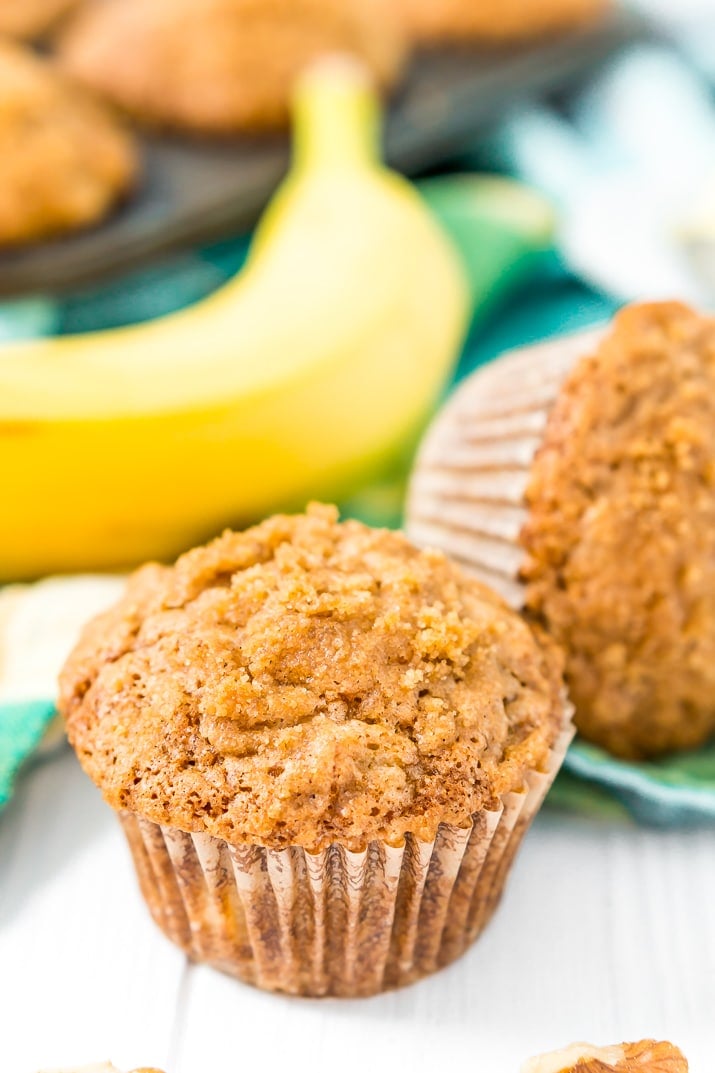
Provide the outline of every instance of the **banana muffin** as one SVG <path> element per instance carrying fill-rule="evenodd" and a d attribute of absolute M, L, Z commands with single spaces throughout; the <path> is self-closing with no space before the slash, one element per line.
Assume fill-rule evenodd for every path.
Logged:
<path fill-rule="evenodd" d="M 58 75 L 46 61 L 19 45 L 0 40 L 0 245 L 16 244 L 47 237 L 95 223 L 101 219 L 132 186 L 137 176 L 137 157 L 131 137 L 100 104 Z"/>
<path fill-rule="evenodd" d="M 513 602 L 544 627 L 566 651 L 566 675 L 581 734 L 620 756 L 638 758 L 700 745 L 715 732 L 715 321 L 677 303 L 632 306 L 619 314 L 608 332 L 574 337 L 508 356 L 475 374 L 456 395 L 425 440 L 411 486 L 408 530 L 418 543 L 435 544 L 456 553 L 484 579 L 501 579 Z"/>
<path fill-rule="evenodd" d="M 211 134 L 226 134 L 285 126 L 288 122 L 290 93 L 297 75 L 315 58 L 327 52 L 347 52 L 366 63 L 380 86 L 389 87 L 400 74 L 407 49 L 398 19 L 385 10 L 381 0 L 107 0 L 81 9 L 62 36 L 59 48 L 60 62 L 77 79 L 108 98 L 143 122 Z"/>
<path fill-rule="evenodd" d="M 0 0 L 0 35 L 21 39 L 32 39 L 42 36 L 56 24 L 76 4 L 78 0 Z"/>
<path fill-rule="evenodd" d="M 133 577 L 123 601 L 89 626 L 61 676 L 61 707 L 80 762 L 122 818 L 148 904 L 164 931 L 194 956 L 267 988 L 311 994 L 367 994 L 417 978 L 456 957 L 481 930 L 496 903 L 509 862 L 563 755 L 570 733 L 557 652 L 486 588 L 465 575 L 439 552 L 419 552 L 400 535 L 338 520 L 334 509 L 313 505 L 305 516 L 277 516 L 243 533 L 231 532 L 181 557 L 174 567 L 146 566 Z"/>
<path fill-rule="evenodd" d="M 609 0 L 502 0 L 498 5 L 488 0 L 391 0 L 403 21 L 406 31 L 417 40 L 425 43 L 471 41 L 498 44 L 556 33 L 585 25 L 605 12 L 610 5 Z"/>

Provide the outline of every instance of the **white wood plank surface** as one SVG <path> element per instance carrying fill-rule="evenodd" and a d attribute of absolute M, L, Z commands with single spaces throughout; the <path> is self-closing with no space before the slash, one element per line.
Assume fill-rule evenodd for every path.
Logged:
<path fill-rule="evenodd" d="M 451 1062 L 472 1073 L 516 1073 L 526 1056 L 580 1039 L 609 1042 L 650 1035 L 673 1038 L 689 1056 L 693 1073 L 715 1071 L 715 832 L 664 832 L 578 820 L 543 811 L 523 847 L 500 911 L 483 938 L 462 961 L 419 985 L 374 999 L 357 1001 L 294 1000 L 262 994 L 203 967 L 189 966 L 152 924 L 140 898 L 118 824 L 68 752 L 30 772 L 0 824 L 0 1073 L 36 1073 L 41 1069 L 110 1058 L 123 1069 L 153 1063 L 170 1073 L 238 1073 L 248 1069 L 346 1073 L 445 1070 Z"/>

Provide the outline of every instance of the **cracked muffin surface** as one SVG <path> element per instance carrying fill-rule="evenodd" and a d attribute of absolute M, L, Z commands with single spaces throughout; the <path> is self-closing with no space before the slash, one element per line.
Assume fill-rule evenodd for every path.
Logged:
<path fill-rule="evenodd" d="M 354 849 L 375 838 L 398 842 L 409 832 L 429 841 L 442 821 L 463 826 L 479 808 L 497 806 L 499 794 L 522 788 L 525 772 L 542 767 L 565 721 L 560 654 L 487 589 L 436 552 L 416 550 L 401 534 L 338 521 L 334 508 L 312 506 L 306 515 L 278 516 L 242 533 L 230 532 L 180 558 L 173 567 L 147 566 L 135 574 L 121 603 L 89 625 L 61 675 L 61 703 L 71 740 L 83 765 L 113 805 L 189 831 L 205 831 L 235 844 L 256 843 L 275 848 L 294 843 L 314 850 L 336 840 Z"/>
<path fill-rule="evenodd" d="M 10 245 L 44 238 L 97 222 L 134 183 L 138 168 L 137 156 L 132 138 L 101 105 L 60 76 L 48 62 L 19 45 L 0 40 L 0 245 Z"/>
<path fill-rule="evenodd" d="M 565 647 L 567 679 L 581 733 L 617 754 L 634 758 L 701 744 L 715 731 L 715 321 L 675 302 L 634 306 L 621 313 L 595 354 L 579 363 L 566 382 L 549 417 L 544 442 L 534 461 L 527 498 L 531 515 L 521 538 L 528 554 L 524 571 L 527 610 Z"/>

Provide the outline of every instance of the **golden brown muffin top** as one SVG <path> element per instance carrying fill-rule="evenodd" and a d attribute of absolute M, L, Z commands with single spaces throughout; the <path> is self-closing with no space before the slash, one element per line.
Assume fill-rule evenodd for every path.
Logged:
<path fill-rule="evenodd" d="M 381 86 L 391 86 L 402 69 L 407 43 L 396 16 L 379 0 L 106 0 L 81 7 L 61 37 L 58 56 L 71 75 L 104 95 L 142 121 L 206 133 L 221 134 L 287 125 L 292 87 L 303 68 L 325 53 L 346 52 L 363 60 Z"/>
<path fill-rule="evenodd" d="M 616 753 L 633 757 L 700 745 L 715 729 L 715 321 L 674 302 L 631 307 L 620 314 L 596 353 L 579 363 L 567 380 L 551 413 L 543 445 L 534 463 L 527 497 L 532 512 L 522 538 L 529 556 L 523 575 L 528 584 L 526 606 L 567 650 L 567 678 L 582 733 Z"/>
<path fill-rule="evenodd" d="M 429 841 L 441 821 L 465 825 L 472 813 L 522 785 L 525 771 L 541 767 L 564 721 L 559 657 L 487 588 L 463 574 L 439 552 L 415 550 L 401 534 L 370 529 L 354 521 L 338 524 L 335 509 L 313 505 L 304 516 L 277 516 L 243 533 L 230 532 L 180 558 L 174 567 L 148 566 L 135 574 L 121 603 L 89 625 L 61 677 L 61 706 L 80 761 L 112 805 L 191 831 L 205 831 L 235 844 L 256 843 L 272 848 L 296 843 L 315 850 L 334 840 L 356 849 L 375 837 L 399 843 L 408 831 Z"/>
<path fill-rule="evenodd" d="M 131 138 L 106 110 L 80 89 L 68 83 L 47 62 L 21 46 L 0 39 L 0 245 L 43 237 L 97 221 L 135 179 L 138 161 Z"/>

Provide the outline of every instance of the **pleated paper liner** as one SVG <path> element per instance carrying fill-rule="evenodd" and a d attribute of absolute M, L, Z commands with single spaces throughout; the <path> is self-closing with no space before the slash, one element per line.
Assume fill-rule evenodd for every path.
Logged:
<path fill-rule="evenodd" d="M 440 548 L 501 594 L 514 608 L 523 604 L 523 590 L 518 577 L 523 558 L 519 535 L 526 519 L 525 495 L 535 454 L 541 444 L 548 417 L 566 376 L 579 359 L 593 353 L 604 333 L 599 328 L 511 352 L 475 372 L 462 383 L 442 409 L 423 440 L 411 478 L 406 511 L 406 532 L 416 545 Z"/>
<path fill-rule="evenodd" d="M 478 812 L 464 828 L 441 824 L 434 842 L 424 843 L 409 835 L 399 847 L 375 840 L 361 852 L 352 852 L 336 843 L 315 854 L 294 846 L 281 850 L 267 850 L 258 846 L 235 846 L 206 834 L 190 834 L 127 812 L 119 813 L 132 853 L 142 891 L 157 925 L 189 956 L 264 989 L 302 995 L 365 996 L 408 984 L 450 963 L 467 949 L 488 922 L 498 902 L 513 858 L 561 763 L 573 733 L 569 720 L 552 750 L 545 771 L 527 773 L 523 791 L 505 794 L 498 809 Z"/>

